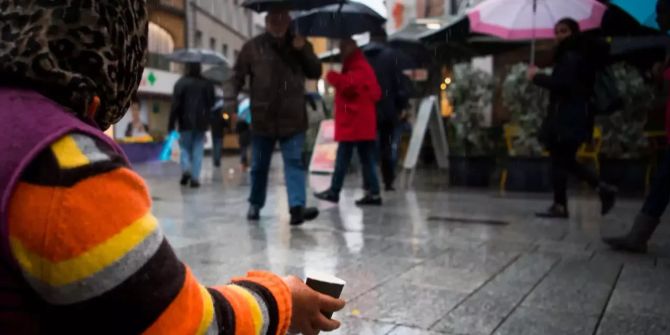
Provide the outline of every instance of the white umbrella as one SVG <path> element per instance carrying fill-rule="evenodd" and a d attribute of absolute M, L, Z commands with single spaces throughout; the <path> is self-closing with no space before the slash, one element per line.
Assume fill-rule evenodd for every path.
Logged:
<path fill-rule="evenodd" d="M 534 56 L 535 38 L 553 38 L 555 23 L 564 18 L 571 18 L 577 21 L 583 31 L 600 27 L 603 15 L 608 7 L 594 0 L 486 0 L 468 11 L 471 31 L 493 35 L 508 40 L 533 40 L 532 47 L 531 63 L 534 63 Z M 638 0 L 642 2 L 651 0 Z"/>

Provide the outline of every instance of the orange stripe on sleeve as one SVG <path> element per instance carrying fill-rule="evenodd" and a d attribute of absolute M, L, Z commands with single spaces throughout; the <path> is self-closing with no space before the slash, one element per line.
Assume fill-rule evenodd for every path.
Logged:
<path fill-rule="evenodd" d="M 11 200 L 9 215 L 9 229 L 11 237 L 19 240 L 27 249 L 52 262 L 62 261 L 76 257 L 102 243 L 145 215 L 150 209 L 151 204 L 146 187 L 141 178 L 129 169 L 121 168 L 85 179 L 70 188 L 41 186 L 24 183 L 19 184 Z M 86 206 L 93 201 L 96 206 Z"/>
<path fill-rule="evenodd" d="M 255 327 L 252 315 L 252 310 L 244 296 L 235 290 L 227 286 L 220 286 L 215 288 L 216 290 L 220 292 L 229 303 L 233 309 L 235 318 L 235 335 L 256 335 L 256 327 Z"/>
<path fill-rule="evenodd" d="M 256 283 L 268 289 L 276 299 L 279 316 L 277 331 L 277 335 L 283 335 L 287 333 L 292 317 L 292 298 L 290 290 L 283 280 L 278 276 L 269 272 L 259 271 L 252 271 L 247 274 L 247 277 L 242 277 L 233 279 L 233 283 L 239 281 L 247 281 Z"/>
<path fill-rule="evenodd" d="M 189 268 L 186 268 L 185 280 L 182 289 L 165 311 L 160 316 L 144 333 L 148 335 L 177 334 L 196 334 L 198 330 L 202 330 L 202 320 L 206 317 L 201 288 L 196 279 Z"/>

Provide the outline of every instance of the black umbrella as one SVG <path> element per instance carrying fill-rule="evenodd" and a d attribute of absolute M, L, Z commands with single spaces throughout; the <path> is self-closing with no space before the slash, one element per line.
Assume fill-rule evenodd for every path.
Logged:
<path fill-rule="evenodd" d="M 374 10 L 364 4 L 357 2 L 347 2 L 347 3 L 325 6 L 297 16 L 294 20 L 294 26 L 299 33 L 304 36 L 313 36 L 333 38 L 344 38 L 378 29 L 381 25 L 385 23 L 386 19 Z"/>
<path fill-rule="evenodd" d="M 228 65 L 221 65 L 213 67 L 203 72 L 202 75 L 205 78 L 218 83 L 222 83 L 228 80 L 232 76 L 232 71 Z"/>
<path fill-rule="evenodd" d="M 209 50 L 201 49 L 180 49 L 166 56 L 167 59 L 174 62 L 185 63 L 190 63 L 213 64 L 213 65 L 228 64 L 227 59 L 221 54 L 217 52 Z"/>
<path fill-rule="evenodd" d="M 343 2 L 347 0 L 245 0 L 242 6 L 256 12 L 266 12 L 276 8 L 281 8 L 290 10 L 303 11 Z"/>

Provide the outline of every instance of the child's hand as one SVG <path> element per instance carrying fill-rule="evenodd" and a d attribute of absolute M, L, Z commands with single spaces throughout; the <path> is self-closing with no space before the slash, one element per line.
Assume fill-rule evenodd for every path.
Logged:
<path fill-rule="evenodd" d="M 303 281 L 294 276 L 288 276 L 283 279 L 291 291 L 293 304 L 293 311 L 290 329 L 290 333 L 298 333 L 306 335 L 317 335 L 321 331 L 331 331 L 339 328 L 340 322 L 326 318 L 321 312 L 335 312 L 340 310 L 345 307 L 345 302 L 317 292 L 308 287 Z"/>

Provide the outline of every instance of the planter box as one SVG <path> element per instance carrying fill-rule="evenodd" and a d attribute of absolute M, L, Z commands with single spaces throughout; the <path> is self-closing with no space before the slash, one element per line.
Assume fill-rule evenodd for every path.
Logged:
<path fill-rule="evenodd" d="M 119 145 L 123 150 L 127 157 L 130 162 L 135 164 L 159 160 L 160 155 L 163 148 L 166 142 L 149 142 L 147 143 L 119 143 Z"/>
<path fill-rule="evenodd" d="M 506 189 L 510 191 L 535 192 L 548 192 L 552 190 L 551 175 L 551 162 L 549 158 L 545 157 L 508 157 L 506 160 L 506 166 L 508 173 L 507 178 Z"/>
<path fill-rule="evenodd" d="M 646 187 L 646 176 L 648 165 L 647 159 L 617 159 L 603 158 L 601 161 L 601 166 L 600 175 L 603 180 L 618 187 L 620 192 L 626 194 L 644 194 Z"/>
<path fill-rule="evenodd" d="M 465 156 L 450 156 L 449 159 L 450 164 L 449 169 L 449 173 L 450 185 L 455 186 L 482 187 L 489 187 L 490 185 L 491 177 L 495 169 L 495 158 L 488 156 L 471 157 Z"/>

